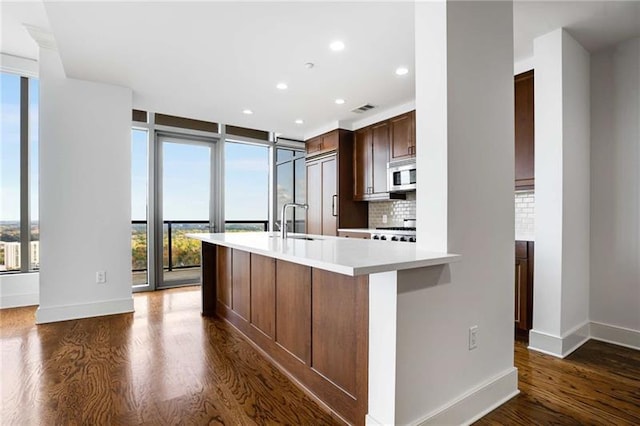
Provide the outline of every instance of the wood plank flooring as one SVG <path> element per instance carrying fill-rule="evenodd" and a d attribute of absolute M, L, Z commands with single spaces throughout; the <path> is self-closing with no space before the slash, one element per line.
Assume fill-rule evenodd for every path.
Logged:
<path fill-rule="evenodd" d="M 528 350 L 525 342 L 516 341 L 515 350 L 515 365 L 518 369 L 520 394 L 516 397 L 481 419 L 476 425 L 640 425 L 640 351 L 591 340 L 564 360 Z"/>
<path fill-rule="evenodd" d="M 274 367 L 235 330 L 220 320 L 200 316 L 200 287 L 193 287 L 150 293 L 139 293 L 134 296 L 135 313 L 34 326 L 35 307 L 0 310 L 1 381 L 0 386 L 0 423 L 4 425 L 38 425 L 69 424 L 112 425 L 118 424 L 189 425 L 215 424 L 244 425 L 262 424 L 327 425 L 341 424 Z"/>
<path fill-rule="evenodd" d="M 200 292 L 198 287 L 135 294 L 135 313 L 34 326 L 35 308 L 0 309 L 0 425 L 19 425 L 89 424 L 93 425 L 138 424 L 160 425 L 173 424 L 197 425 L 208 424 L 246 425 L 261 424 L 331 425 L 340 423 L 275 368 L 234 329 L 222 321 L 200 316 Z M 476 425 L 587 425 L 591 424 L 640 425 L 640 352 L 600 342 L 590 341 L 565 360 L 527 350 L 526 344 L 516 341 L 515 364 L 518 369 L 521 394 L 478 421 Z"/>

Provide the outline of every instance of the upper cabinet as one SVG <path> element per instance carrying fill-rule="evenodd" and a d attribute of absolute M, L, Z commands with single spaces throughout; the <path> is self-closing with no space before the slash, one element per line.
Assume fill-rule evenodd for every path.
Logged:
<path fill-rule="evenodd" d="M 391 150 L 391 159 L 394 160 L 414 157 L 416 153 L 415 140 L 415 111 L 412 111 L 393 118 L 388 121 L 390 128 Z"/>
<path fill-rule="evenodd" d="M 360 201 L 370 201 L 394 199 L 403 199 L 407 196 L 403 194 L 389 193 L 387 178 L 387 165 L 389 161 L 411 157 L 415 156 L 415 110 L 390 119 L 360 129 L 355 132 L 353 173 L 354 177 L 354 199 Z"/>
<path fill-rule="evenodd" d="M 338 148 L 339 138 L 339 133 L 337 129 L 333 131 L 329 132 L 311 139 L 306 142 L 306 151 L 307 157 L 311 157 L 323 154 L 334 151 Z"/>
<path fill-rule="evenodd" d="M 515 76 L 514 96 L 515 100 L 515 186 L 516 190 L 523 189 L 534 189 L 534 71 L 532 70 Z"/>
<path fill-rule="evenodd" d="M 387 164 L 389 160 L 390 147 L 389 124 L 385 121 L 356 131 L 354 149 L 354 165 L 353 169 L 354 181 L 354 199 L 360 201 L 366 201 L 380 199 L 389 199 L 387 180 Z"/>
<path fill-rule="evenodd" d="M 368 204 L 354 201 L 354 174 L 352 170 L 354 162 L 354 132 L 338 129 L 307 141 L 307 203 L 309 207 L 307 211 L 307 231 L 312 234 L 330 235 L 335 236 L 338 228 L 366 228 L 368 224 Z M 324 143 L 323 148 L 311 147 L 313 152 L 309 153 L 310 144 Z"/>

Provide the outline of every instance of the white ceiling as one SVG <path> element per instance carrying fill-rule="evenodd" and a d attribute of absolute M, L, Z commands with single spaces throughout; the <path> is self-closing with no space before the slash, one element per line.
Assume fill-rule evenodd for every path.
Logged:
<path fill-rule="evenodd" d="M 415 93 L 413 73 L 414 41 L 413 2 L 87 2 L 4 2 L 0 3 L 2 27 L 0 49 L 4 53 L 33 58 L 37 58 L 37 47 L 21 24 L 28 24 L 51 30 L 55 37 L 68 76 L 126 86 L 134 89 L 134 107 L 178 115 L 278 132 L 288 137 L 302 139 L 330 123 L 346 124 L 413 100 Z M 560 2 L 517 1 L 514 6 L 514 57 L 517 62 L 532 56 L 533 38 L 564 26 L 586 48 L 592 52 L 640 35 L 640 1 L 586 1 Z M 327 45 L 337 38 L 347 44 L 343 52 L 331 52 Z M 362 115 L 349 111 L 368 102 L 379 107 Z M 394 69 L 401 65 L 408 67 L 411 73 L 403 77 L 395 76 Z M 274 86 L 281 81 L 287 82 L 289 89 L 281 92 Z M 241 114 L 245 107 L 254 110 L 253 116 Z M 335 105 L 334 99 L 345 98 L 345 105 Z M 310 71 L 303 66 L 312 61 L 316 66 Z M 295 119 L 304 119 L 304 125 L 295 125 Z"/>

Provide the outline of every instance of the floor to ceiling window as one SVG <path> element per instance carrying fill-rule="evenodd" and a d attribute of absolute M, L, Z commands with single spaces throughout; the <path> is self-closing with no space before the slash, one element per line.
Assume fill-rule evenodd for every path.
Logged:
<path fill-rule="evenodd" d="M 225 145 L 225 185 L 224 189 L 225 199 L 225 232 L 264 231 L 268 230 L 269 206 L 269 146 L 263 145 L 251 144 L 227 141 Z"/>
<path fill-rule="evenodd" d="M 149 251 L 147 214 L 148 208 L 148 130 L 135 128 L 132 131 L 131 161 L 132 165 L 131 174 L 131 193 L 132 245 L 132 281 L 134 286 L 148 284 L 149 275 L 148 256 Z"/>
<path fill-rule="evenodd" d="M 151 290 L 179 285 L 196 284 L 200 281 L 200 242 L 186 237 L 187 233 L 268 231 L 271 216 L 272 174 L 275 149 L 270 141 L 247 141 L 251 136 L 240 137 L 232 136 L 221 142 L 222 135 L 217 132 L 217 124 L 175 118 L 169 123 L 158 123 L 158 115 L 134 110 L 131 140 L 131 232 L 132 280 L 135 291 Z M 304 184 L 295 183 L 296 176 L 304 176 L 304 156 L 293 149 L 288 149 L 291 159 L 290 187 L 293 199 L 301 200 L 300 190 L 304 191 Z M 196 128 L 204 123 L 207 128 Z M 178 125 L 196 126 L 182 128 Z M 225 174 L 219 174 L 222 167 Z"/>
<path fill-rule="evenodd" d="M 162 273 L 158 275 L 157 287 L 168 287 L 187 284 L 200 283 L 200 242 L 185 236 L 189 233 L 210 232 L 213 228 L 216 209 L 214 193 L 216 188 L 215 173 L 216 154 L 214 141 L 175 135 L 159 135 L 158 140 L 159 157 L 158 170 L 160 176 L 157 194 L 159 207 L 157 211 L 158 221 L 162 220 L 162 235 L 158 234 L 162 242 Z"/>
<path fill-rule="evenodd" d="M 281 209 L 284 204 L 293 202 L 302 204 L 306 202 L 306 180 L 305 151 L 291 148 L 276 148 L 276 210 L 275 214 L 277 227 L 281 227 Z M 306 233 L 306 210 L 294 209 L 288 212 L 289 216 L 286 220 L 289 229 L 295 232 Z"/>
<path fill-rule="evenodd" d="M 38 107 L 39 85 L 36 79 L 0 72 L 1 117 L 0 179 L 0 273 L 15 272 L 27 272 L 39 269 L 39 229 L 37 196 L 38 188 Z"/>

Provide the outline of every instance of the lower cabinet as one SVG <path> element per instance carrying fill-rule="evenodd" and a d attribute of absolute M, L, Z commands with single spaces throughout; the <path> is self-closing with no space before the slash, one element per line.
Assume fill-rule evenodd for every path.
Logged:
<path fill-rule="evenodd" d="M 368 369 L 368 276 L 352 277 L 225 247 L 203 243 L 203 315 L 216 314 L 232 324 L 258 347 L 265 351 L 281 370 L 293 378 L 351 424 L 364 425 L 367 408 Z M 215 305 L 215 311 L 211 312 L 211 305 Z"/>
<path fill-rule="evenodd" d="M 533 304 L 533 267 L 534 243 L 530 241 L 516 241 L 515 254 L 515 309 L 514 316 L 516 333 L 526 333 L 532 328 Z"/>

